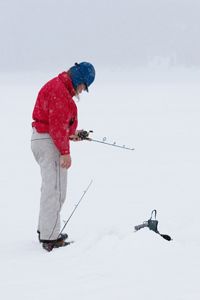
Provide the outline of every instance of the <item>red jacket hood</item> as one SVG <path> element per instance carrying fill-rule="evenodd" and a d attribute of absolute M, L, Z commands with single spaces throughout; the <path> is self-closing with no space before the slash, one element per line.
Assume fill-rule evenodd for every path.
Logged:
<path fill-rule="evenodd" d="M 58 77 L 65 85 L 67 89 L 73 98 L 74 95 L 75 97 L 76 92 L 73 86 L 72 81 L 70 77 L 67 73 L 68 72 L 63 72 L 59 74 Z"/>

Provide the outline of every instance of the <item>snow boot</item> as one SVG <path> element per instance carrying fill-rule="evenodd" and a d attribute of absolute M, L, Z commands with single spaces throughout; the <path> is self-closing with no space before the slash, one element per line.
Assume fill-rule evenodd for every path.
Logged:
<path fill-rule="evenodd" d="M 49 252 L 53 250 L 53 248 L 57 248 L 66 246 L 70 244 L 71 244 L 71 242 L 67 242 L 64 240 L 60 238 L 58 240 L 52 241 L 46 241 L 42 243 L 42 247 L 47 251 Z"/>
<path fill-rule="evenodd" d="M 68 237 L 69 236 L 65 233 L 62 233 L 58 236 L 60 237 L 56 240 L 64 240 L 65 241 Z M 44 240 L 40 238 L 40 231 L 37 231 L 38 235 L 38 239 L 40 243 L 46 242 L 48 240 Z"/>

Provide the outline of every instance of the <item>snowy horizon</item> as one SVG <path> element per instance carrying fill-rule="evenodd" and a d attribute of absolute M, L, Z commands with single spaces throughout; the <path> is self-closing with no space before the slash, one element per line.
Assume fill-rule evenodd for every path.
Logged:
<path fill-rule="evenodd" d="M 20 70 L 24 71 L 41 70 L 49 70 L 49 68 L 56 68 L 69 67 L 77 61 L 91 61 L 99 69 L 109 67 L 133 68 L 141 66 L 145 67 L 151 64 L 163 64 L 173 66 L 182 66 L 189 67 L 200 66 L 200 43 L 198 37 L 200 33 L 200 21 L 199 17 L 200 5 L 199 0 L 123 0 L 108 0 L 94 1 L 88 0 L 82 1 L 62 0 L 58 2 L 54 0 L 32 1 L 19 0 L 15 1 L 8 0 L 0 2 L 0 32 L 1 38 L 0 61 L 0 69 L 4 71 Z"/>

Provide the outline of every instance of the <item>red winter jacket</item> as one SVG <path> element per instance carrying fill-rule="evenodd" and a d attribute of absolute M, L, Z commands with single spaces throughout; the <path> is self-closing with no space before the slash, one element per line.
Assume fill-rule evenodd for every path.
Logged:
<path fill-rule="evenodd" d="M 36 128 L 37 132 L 42 133 L 49 133 L 54 143 L 59 151 L 62 155 L 70 153 L 69 140 L 69 136 L 75 134 L 78 122 L 77 119 L 77 108 L 75 103 L 72 98 L 75 94 L 75 91 L 73 87 L 72 82 L 69 76 L 65 71 L 45 84 L 40 91 L 38 95 L 32 115 L 33 119 L 32 126 Z"/>

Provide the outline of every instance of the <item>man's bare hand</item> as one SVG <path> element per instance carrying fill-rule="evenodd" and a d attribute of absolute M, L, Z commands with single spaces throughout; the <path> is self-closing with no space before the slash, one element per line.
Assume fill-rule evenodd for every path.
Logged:
<path fill-rule="evenodd" d="M 60 158 L 60 164 L 62 168 L 64 168 L 69 169 L 71 165 L 72 161 L 71 163 L 71 158 L 70 154 L 65 154 L 67 155 L 61 155 Z"/>
<path fill-rule="evenodd" d="M 82 129 L 83 130 L 77 130 L 74 135 L 72 135 L 70 136 L 70 140 L 76 141 L 91 140 L 89 137 L 89 134 L 93 132 L 94 131 L 89 130 L 91 131 L 87 131 Z"/>
<path fill-rule="evenodd" d="M 76 135 L 72 135 L 68 138 L 71 138 L 69 139 L 76 142 L 77 141 L 81 141 L 81 139 L 78 135 L 74 134 Z"/>
<path fill-rule="evenodd" d="M 76 130 L 75 134 L 70 136 L 70 140 L 75 141 L 81 141 L 84 139 L 81 137 L 81 133 L 85 131 L 82 129 L 80 130 Z"/>

